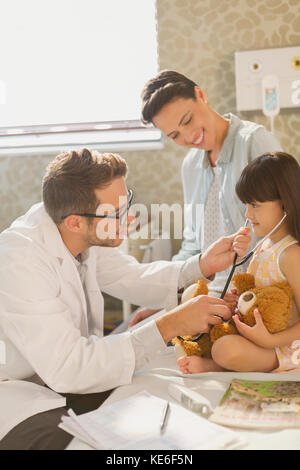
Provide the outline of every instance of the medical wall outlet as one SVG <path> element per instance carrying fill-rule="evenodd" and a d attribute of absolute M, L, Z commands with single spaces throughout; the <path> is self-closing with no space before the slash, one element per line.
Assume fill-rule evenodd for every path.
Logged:
<path fill-rule="evenodd" d="M 279 100 L 279 83 L 278 78 L 274 75 L 265 75 L 262 80 L 262 110 L 265 115 L 270 117 L 275 116 L 279 113 L 280 109 Z"/>
<path fill-rule="evenodd" d="M 235 52 L 236 99 L 237 111 L 269 109 L 268 113 L 276 110 L 276 101 L 279 108 L 299 108 L 300 104 L 300 46 L 281 48 Z M 263 85 L 263 79 L 270 76 L 277 77 L 278 84 L 268 96 L 262 93 Z M 269 89 L 271 91 L 272 85 Z"/>

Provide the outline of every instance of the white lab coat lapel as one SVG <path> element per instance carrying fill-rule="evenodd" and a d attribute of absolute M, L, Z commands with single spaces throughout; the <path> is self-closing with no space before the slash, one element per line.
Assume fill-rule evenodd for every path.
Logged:
<path fill-rule="evenodd" d="M 76 266 L 71 254 L 68 250 L 63 242 L 59 230 L 49 217 L 49 221 L 43 227 L 43 235 L 49 251 L 56 259 L 56 262 L 60 263 L 60 268 L 59 272 L 62 277 L 62 284 L 66 296 L 72 296 L 70 304 L 74 305 L 74 300 L 77 299 L 78 311 L 73 312 L 75 316 L 79 315 L 81 316 L 80 323 L 78 326 L 83 336 L 87 337 L 88 335 L 87 308 L 85 295 L 82 283 Z"/>
<path fill-rule="evenodd" d="M 77 298 L 80 305 L 80 309 L 83 314 L 79 327 L 81 332 L 83 336 L 88 337 L 87 309 L 86 300 L 82 283 L 76 266 L 70 255 L 65 257 L 61 261 L 61 272 L 64 282 L 64 288 L 68 285 L 72 291 L 73 296 L 73 305 L 76 298 Z"/>
<path fill-rule="evenodd" d="M 95 251 L 99 248 L 93 247 L 89 249 L 88 258 L 83 262 L 87 264 L 87 270 L 85 278 L 85 284 L 86 292 L 88 299 L 90 310 L 89 315 L 89 335 L 103 336 L 104 310 L 104 299 L 98 284 L 96 274 L 96 269 L 97 257 Z"/>

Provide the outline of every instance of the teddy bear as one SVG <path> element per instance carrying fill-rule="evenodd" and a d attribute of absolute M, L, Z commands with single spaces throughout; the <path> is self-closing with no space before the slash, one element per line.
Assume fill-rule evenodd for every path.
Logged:
<path fill-rule="evenodd" d="M 230 305 L 232 313 L 238 314 L 241 320 L 249 326 L 255 326 L 254 310 L 258 309 L 262 317 L 263 322 L 270 333 L 275 333 L 286 329 L 288 325 L 292 307 L 292 291 L 287 282 L 275 282 L 269 286 L 255 286 L 255 280 L 253 275 L 248 273 L 243 273 L 234 275 L 232 283 L 236 290 L 239 297 L 238 305 Z M 234 322 L 231 318 L 230 320 L 211 327 L 210 332 L 202 335 L 200 339 L 196 342 L 190 341 L 195 337 L 187 336 L 173 338 L 172 342 L 175 346 L 175 350 L 177 357 L 194 355 L 211 358 L 211 348 L 213 343 L 219 338 L 225 335 L 232 334 L 239 334 Z M 208 289 L 206 283 L 202 280 L 190 286 L 183 292 L 181 301 L 182 303 L 193 297 L 200 295 L 208 295 Z"/>

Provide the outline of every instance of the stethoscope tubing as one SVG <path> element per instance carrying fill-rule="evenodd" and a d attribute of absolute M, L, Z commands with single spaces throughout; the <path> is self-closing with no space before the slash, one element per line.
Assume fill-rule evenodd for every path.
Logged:
<path fill-rule="evenodd" d="M 271 231 L 260 240 L 258 242 L 253 249 L 249 252 L 237 263 L 236 263 L 238 256 L 237 252 L 235 254 L 233 263 L 232 268 L 228 277 L 220 298 L 222 299 L 224 298 L 227 291 L 235 270 L 236 268 L 237 267 L 242 265 L 250 259 L 258 247 L 260 245 L 278 228 L 285 218 L 286 218 L 287 215 L 284 211 L 284 215 L 282 218 Z M 194 342 L 197 342 L 205 333 L 201 333 L 195 338 L 188 341 Z M 215 316 L 221 318 L 225 323 L 225 321 L 221 315 L 215 315 Z M 249 221 L 247 218 L 245 222 L 245 227 L 246 227 Z M 183 341 L 185 340 L 180 336 L 177 336 L 177 338 Z"/>

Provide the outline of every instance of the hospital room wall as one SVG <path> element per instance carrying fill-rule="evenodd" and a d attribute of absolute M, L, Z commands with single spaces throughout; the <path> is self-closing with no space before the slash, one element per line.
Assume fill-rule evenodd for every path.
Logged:
<path fill-rule="evenodd" d="M 178 70 L 193 79 L 207 92 L 209 103 L 221 114 L 230 111 L 236 114 L 234 66 L 234 51 L 300 45 L 300 35 L 299 0 L 157 0 L 158 39 L 159 43 L 159 67 Z M 127 160 L 129 167 L 128 186 L 135 189 L 135 201 L 149 205 L 153 203 L 183 203 L 180 169 L 186 150 L 166 140 L 164 150 L 146 151 L 120 152 Z M 18 156 L 4 156 L 0 158 L 0 231 L 8 226 L 15 218 L 23 213 L 34 203 L 40 200 L 41 179 L 47 164 L 53 157 L 48 155 L 28 155 Z M 275 120 L 275 132 L 285 150 L 300 159 L 300 112 L 290 112 L 283 110 Z M 249 119 L 268 126 L 268 122 L 261 112 L 240 114 L 241 118 Z M 176 239 L 173 243 L 173 252 L 177 251 L 181 241 Z"/>

